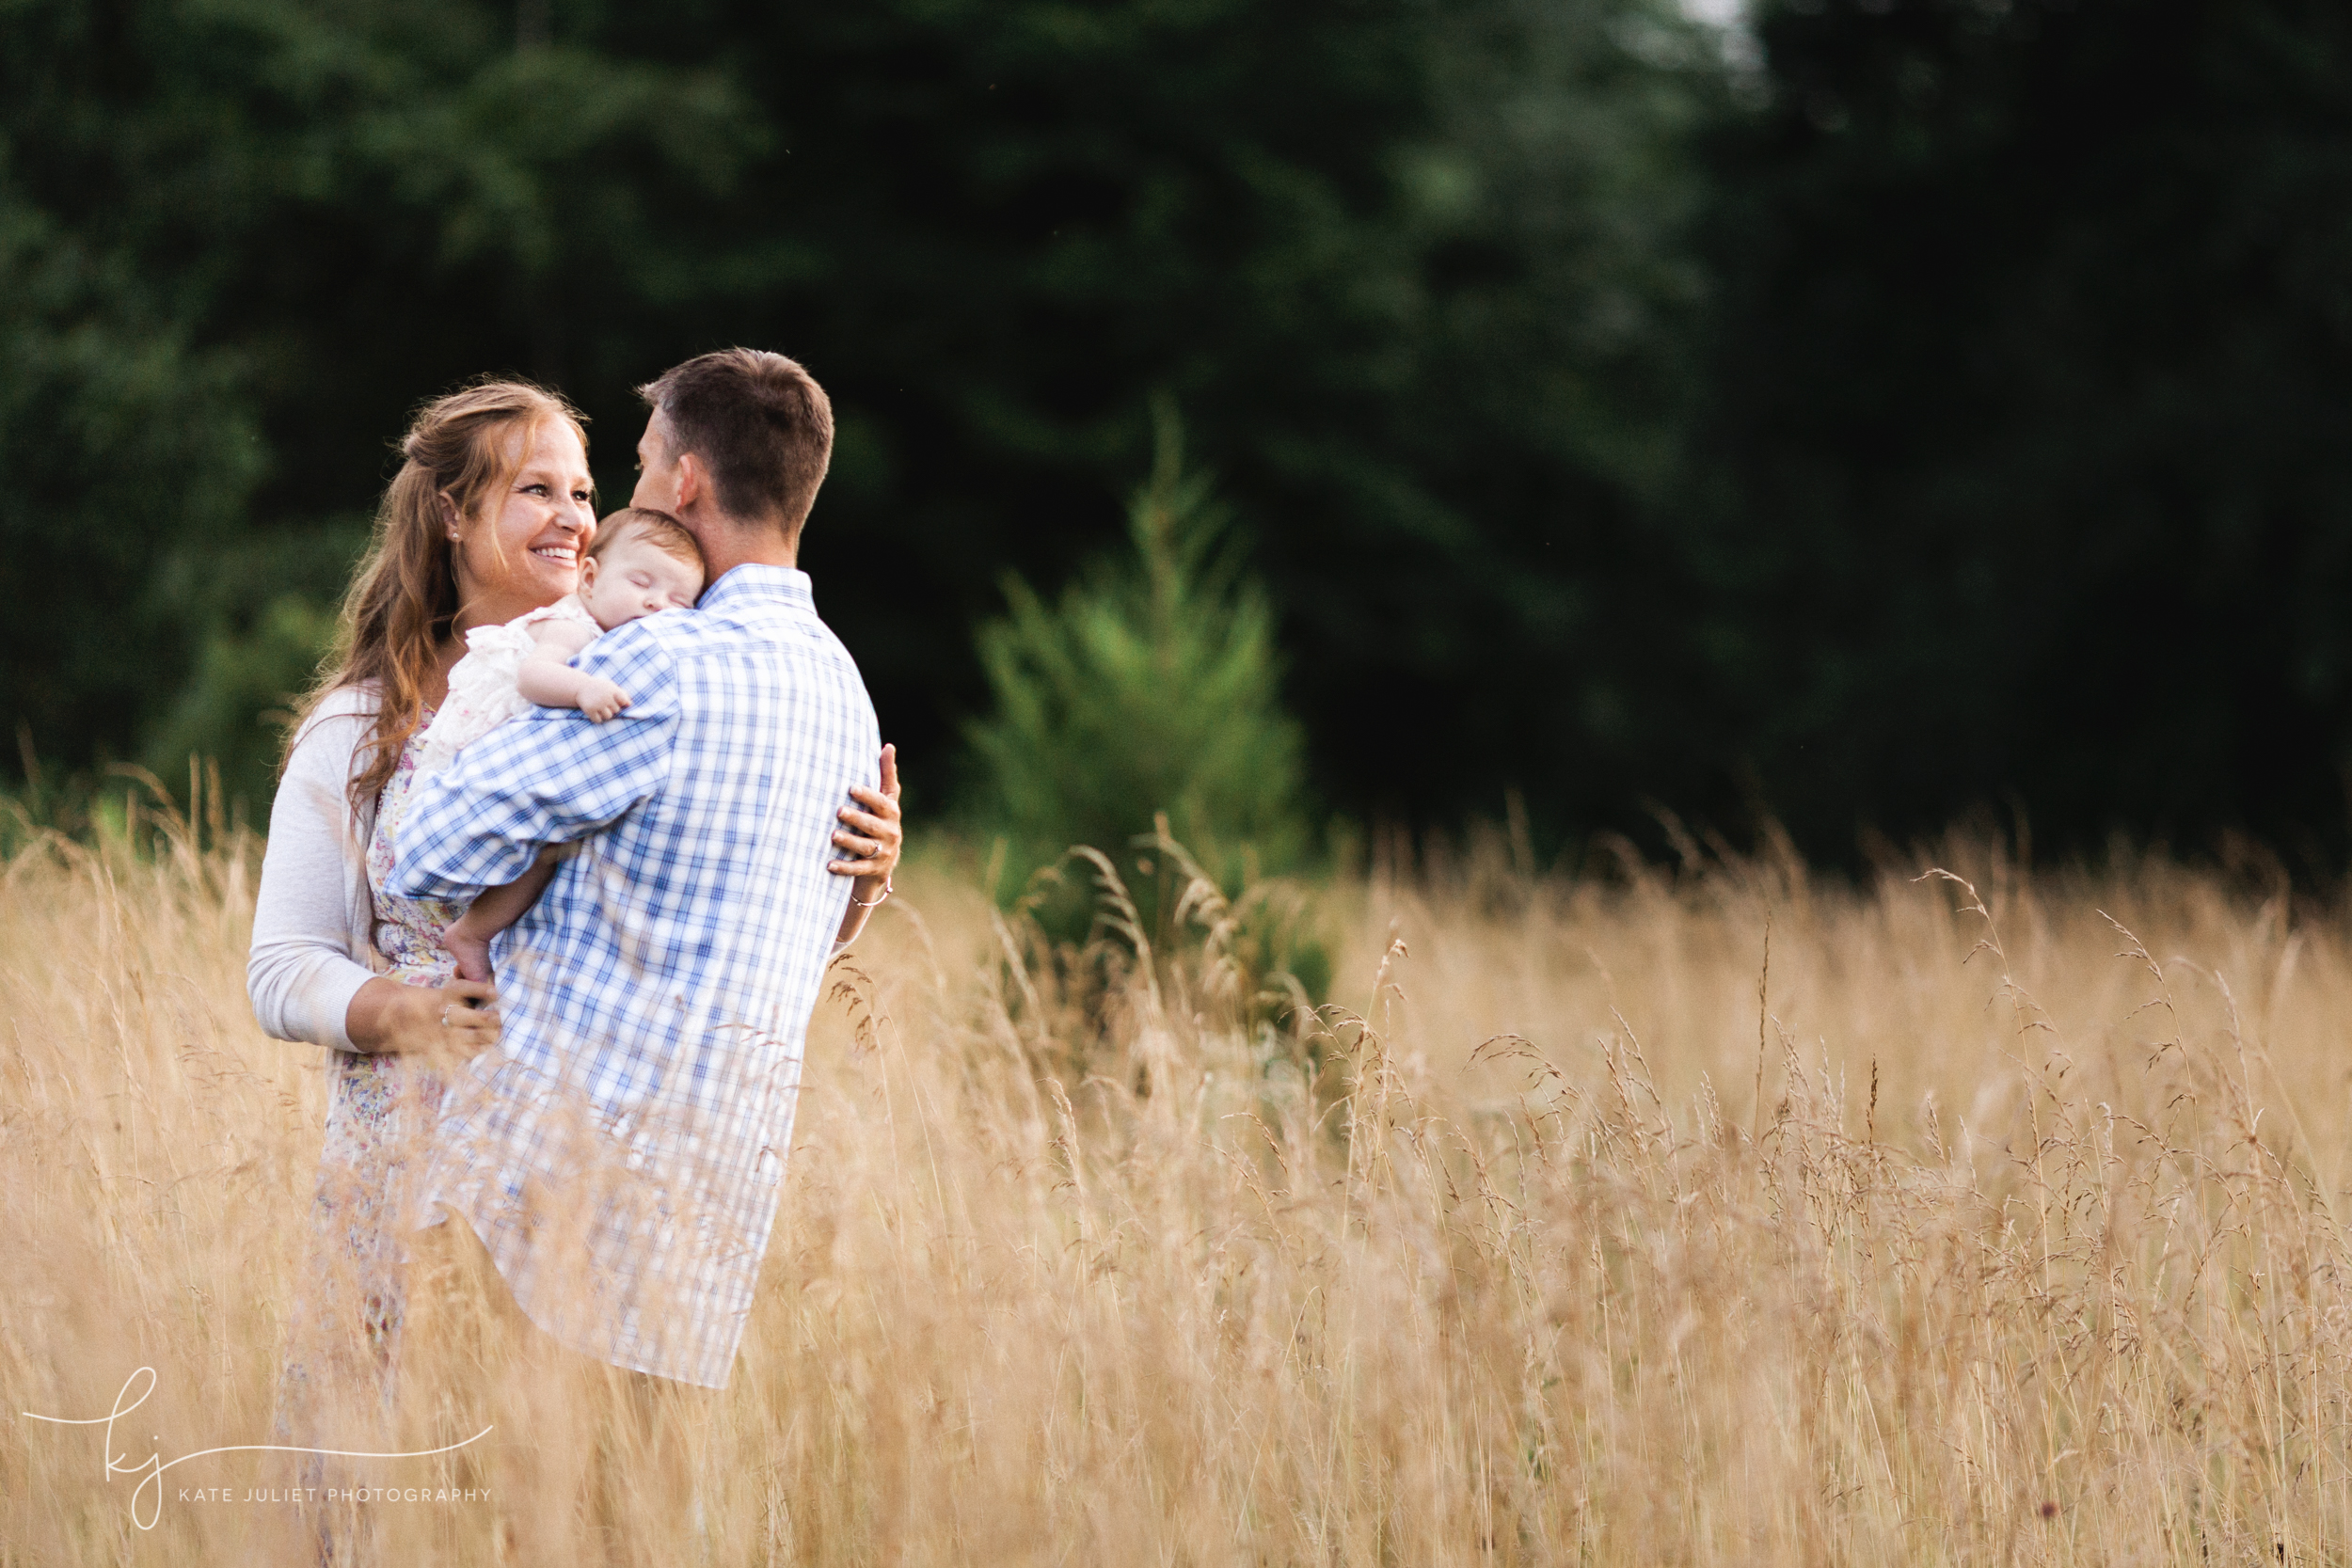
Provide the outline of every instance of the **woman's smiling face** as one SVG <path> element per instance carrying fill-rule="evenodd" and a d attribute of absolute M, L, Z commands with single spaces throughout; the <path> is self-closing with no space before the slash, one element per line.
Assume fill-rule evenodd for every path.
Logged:
<path fill-rule="evenodd" d="M 503 456 L 514 471 L 504 485 L 485 495 L 471 515 L 454 522 L 452 533 L 460 609 L 455 630 L 506 622 L 572 593 L 578 585 L 580 553 L 595 527 L 593 484 L 580 437 L 566 420 L 548 420 L 509 433 Z"/>

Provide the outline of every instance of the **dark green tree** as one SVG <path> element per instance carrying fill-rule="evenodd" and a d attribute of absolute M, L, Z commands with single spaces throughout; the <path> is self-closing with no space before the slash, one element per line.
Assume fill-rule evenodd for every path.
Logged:
<path fill-rule="evenodd" d="M 208 5 L 0 0 L 0 593 L 18 608 L 0 630 L 0 714 L 54 761 L 75 767 L 145 752 L 167 780 L 184 769 L 183 745 L 223 754 L 241 794 L 265 796 L 274 737 L 262 719 L 308 682 L 318 650 L 289 628 L 319 629 L 349 567 L 405 406 L 480 369 L 522 368 L 561 379 L 569 288 L 615 302 L 676 290 L 677 246 L 663 247 L 664 204 L 714 199 L 757 137 L 754 119 L 717 69 L 675 70 L 517 37 L 508 14 L 459 0 L 323 8 L 269 0 Z"/>
<path fill-rule="evenodd" d="M 1680 325 L 1699 290 L 1682 241 L 1701 187 L 1683 150 L 1709 112 L 1715 66 L 1666 0 L 1311 0 L 1307 4 L 904 0 L 818 9 L 691 0 L 655 10 L 557 0 L 513 8 L 474 0 L 0 0 L 0 205 L 15 216 L 0 292 L 21 300 L 41 268 L 72 284 L 27 320 L 61 339 L 94 321 L 169 371 L 140 379 L 151 458 L 81 422 L 52 434 L 73 399 L 21 379 L 0 466 L 53 474 L 7 515 L 0 571 L 83 572 L 87 604 L 0 585 L 25 607 L 0 664 L 0 703 L 65 764 L 183 743 L 186 717 L 250 705 L 282 596 L 329 602 L 410 404 L 476 372 L 515 369 L 558 382 L 588 406 L 608 491 L 627 485 L 635 382 L 691 352 L 748 341 L 800 354 L 836 394 L 840 451 L 806 546 L 822 603 L 867 670 L 893 734 L 930 768 L 986 694 L 968 640 L 1007 568 L 1049 590 L 1099 546 L 1105 501 L 1146 457 L 1146 394 L 1177 395 L 1268 580 L 1317 769 L 1358 803 L 1419 808 L 1492 801 L 1510 776 L 1567 805 L 1622 793 L 1639 769 L 1650 497 L 1669 471 L 1673 419 L 1688 386 Z M 17 547 L 40 531 L 120 541 L 116 567 Z M 199 671 L 237 672 L 244 697 L 177 693 Z M 137 502 L 104 500 L 108 467 Z"/>
<path fill-rule="evenodd" d="M 1708 665 L 1698 722 L 1751 770 L 1719 775 L 1723 810 L 1750 791 L 1834 851 L 1860 816 L 1899 832 L 1935 826 L 1974 801 L 2019 801 L 2052 839 L 2092 841 L 2110 827 L 2200 836 L 2217 824 L 2343 838 L 2344 766 L 2352 759 L 2352 10 L 2301 0 L 1977 3 L 1973 0 L 1823 0 L 1766 5 L 1758 18 L 1770 102 L 1721 143 L 1716 252 L 1723 279 L 1707 421 L 1693 445 L 1692 572 L 1708 585 L 1692 648 Z"/>

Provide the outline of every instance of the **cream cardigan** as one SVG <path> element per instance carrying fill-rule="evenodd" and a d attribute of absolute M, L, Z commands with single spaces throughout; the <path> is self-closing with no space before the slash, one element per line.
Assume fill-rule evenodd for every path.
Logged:
<path fill-rule="evenodd" d="M 258 1022 L 271 1037 L 352 1051 L 345 1019 L 354 995 L 384 965 L 373 945 L 374 913 L 364 860 L 373 826 L 373 801 L 356 823 L 346 792 L 358 750 L 369 733 L 377 700 L 372 690 L 348 687 L 327 695 L 306 721 L 294 743 L 273 804 L 256 909 L 247 974 L 248 992 Z"/>

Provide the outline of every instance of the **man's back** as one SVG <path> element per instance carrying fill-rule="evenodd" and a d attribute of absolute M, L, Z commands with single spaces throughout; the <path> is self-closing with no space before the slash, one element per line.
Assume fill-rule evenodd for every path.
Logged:
<path fill-rule="evenodd" d="M 775 1212 L 804 1036 L 849 889 L 828 871 L 835 816 L 852 784 L 872 784 L 880 733 L 852 660 L 816 615 L 805 576 L 785 567 L 747 565 L 726 574 L 694 610 L 650 617 L 596 640 L 578 663 L 618 683 L 632 700 L 620 719 L 599 727 L 572 711 L 546 709 L 482 738 L 418 799 L 402 835 L 395 880 L 418 891 L 463 895 L 520 874 L 540 844 L 580 842 L 540 902 L 494 948 L 504 1021 L 500 1049 L 474 1061 L 449 1090 L 429 1193 L 469 1218 L 526 1313 L 574 1347 L 624 1366 L 715 1386 L 724 1385 Z M 554 1252 L 575 1247 L 583 1265 L 548 1266 Z"/>

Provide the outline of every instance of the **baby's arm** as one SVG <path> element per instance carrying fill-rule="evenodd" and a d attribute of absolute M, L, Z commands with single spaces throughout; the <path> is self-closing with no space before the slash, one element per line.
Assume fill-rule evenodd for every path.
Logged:
<path fill-rule="evenodd" d="M 599 724 L 612 718 L 629 703 L 627 695 L 611 680 L 572 669 L 566 662 L 594 638 L 595 632 L 571 621 L 545 621 L 531 627 L 535 646 L 520 666 L 516 689 L 525 699 L 540 705 L 576 707 Z"/>
<path fill-rule="evenodd" d="M 456 972 L 460 978 L 487 982 L 492 978 L 488 954 L 491 939 L 516 923 L 532 907 L 545 891 L 564 855 L 556 846 L 541 848 L 530 868 L 513 882 L 485 889 L 458 920 L 443 930 L 441 943 L 456 958 Z"/>

